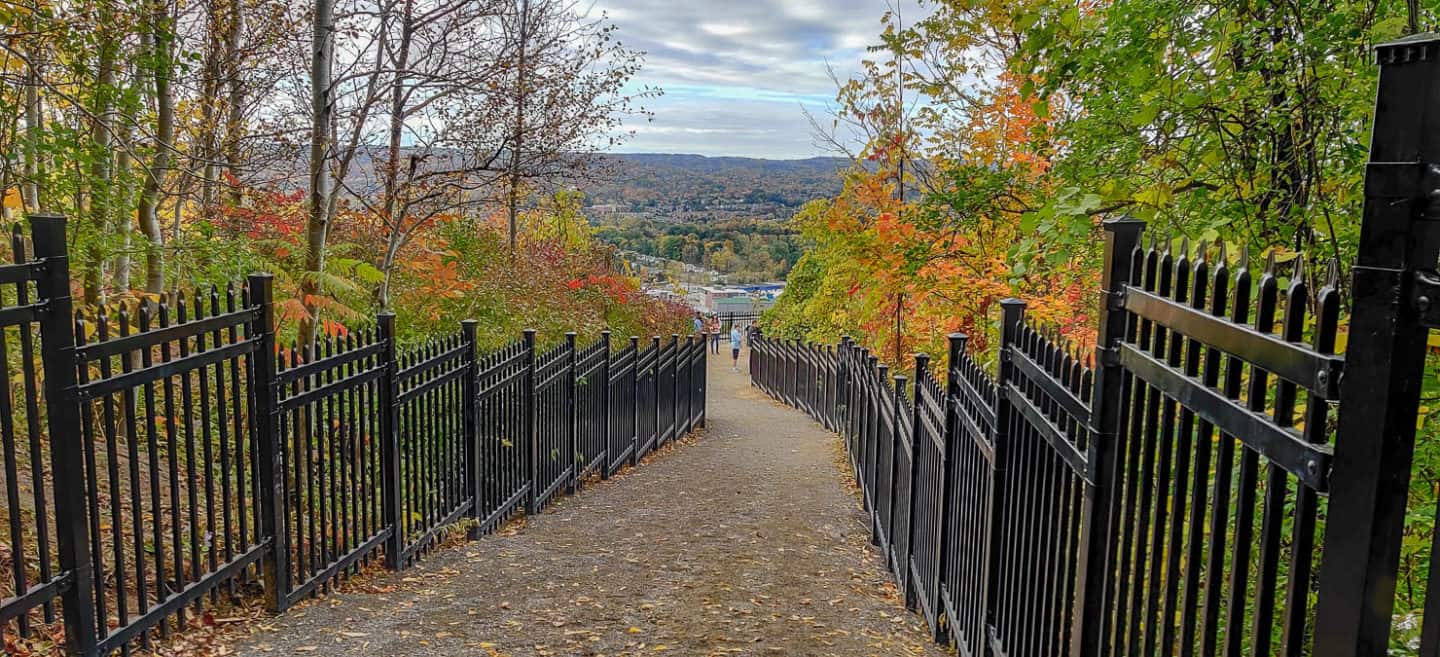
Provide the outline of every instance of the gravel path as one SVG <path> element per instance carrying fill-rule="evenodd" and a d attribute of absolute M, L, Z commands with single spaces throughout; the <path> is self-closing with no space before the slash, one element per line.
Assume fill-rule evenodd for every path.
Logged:
<path fill-rule="evenodd" d="M 728 353 L 711 360 L 709 426 L 698 435 L 660 452 L 639 468 L 587 488 L 530 521 L 526 528 L 440 550 L 406 572 L 385 574 L 266 621 L 231 647 L 238 655 L 531 656 L 748 655 L 878 657 L 946 654 L 929 642 L 920 617 L 904 610 L 877 553 L 868 547 L 866 521 L 845 478 L 839 440 L 799 413 L 782 407 L 748 385 L 747 375 L 730 371 Z"/>

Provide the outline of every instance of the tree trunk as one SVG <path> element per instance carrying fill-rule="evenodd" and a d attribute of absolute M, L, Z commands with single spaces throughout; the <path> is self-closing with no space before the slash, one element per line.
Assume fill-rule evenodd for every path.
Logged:
<path fill-rule="evenodd" d="M 401 234 L 396 230 L 387 242 L 387 247 L 381 263 L 381 270 L 383 277 L 377 294 L 383 307 L 387 309 L 393 270 L 396 263 L 399 250 L 402 246 Z"/>
<path fill-rule="evenodd" d="M 241 188 L 239 184 L 240 142 L 243 130 L 243 105 L 245 101 L 245 90 L 241 73 L 241 36 L 244 25 L 243 0 L 229 0 L 227 20 L 225 24 L 225 81 L 227 89 L 227 111 L 222 150 L 229 178 L 226 182 L 226 204 L 233 209 L 241 204 Z"/>
<path fill-rule="evenodd" d="M 202 174 L 200 183 L 201 217 L 214 218 L 218 172 L 219 112 L 222 108 L 216 106 L 220 93 L 221 62 L 223 57 L 223 20 L 219 0 L 209 0 L 206 4 L 206 43 L 203 56 L 201 84 L 201 98 L 206 100 L 200 103 L 201 121 L 198 148 Z"/>
<path fill-rule="evenodd" d="M 130 271 L 132 260 L 130 253 L 132 247 L 134 228 L 128 217 L 118 216 L 113 219 L 114 230 L 118 233 L 119 245 L 112 266 L 112 289 L 123 292 L 130 289 Z M 134 140 L 134 129 L 130 125 L 116 126 L 119 131 L 115 167 L 117 174 L 116 183 L 120 182 L 118 176 L 127 174 L 132 166 L 132 151 Z M 128 206 L 129 194 L 122 196 L 118 193 L 111 191 L 111 197 L 118 206 L 122 197 Z M 134 72 L 137 77 L 143 74 L 142 67 L 136 66 Z M 125 191 L 130 191 L 126 186 Z"/>
<path fill-rule="evenodd" d="M 163 254 L 164 236 L 158 209 L 162 189 L 169 172 L 174 138 L 174 99 L 171 85 L 172 63 L 171 39 L 169 35 L 169 8 L 166 0 L 155 0 L 152 7 L 150 26 L 151 57 L 153 64 L 156 116 L 154 153 L 145 179 L 138 212 L 141 228 L 147 240 L 145 262 L 145 291 L 155 295 L 164 291 L 164 267 Z"/>
<path fill-rule="evenodd" d="M 82 268 L 84 300 L 87 304 L 99 303 L 101 295 L 105 254 L 99 238 L 109 233 L 113 208 L 113 119 L 119 42 L 114 31 L 114 5 L 107 0 L 101 3 L 96 27 L 99 35 L 98 41 L 96 86 L 93 92 L 94 101 L 92 109 L 91 144 L 93 155 L 90 173 L 87 215 L 94 233 L 86 251 L 86 259 Z"/>
<path fill-rule="evenodd" d="M 32 50 L 29 54 L 31 62 L 26 71 L 25 106 L 26 131 L 23 170 L 22 199 L 24 211 L 35 212 L 41 208 L 39 179 L 41 172 L 39 148 L 43 125 L 39 91 L 39 74 L 37 70 L 39 53 Z"/>
<path fill-rule="evenodd" d="M 330 157 L 330 144 L 333 26 L 333 0 L 315 0 L 312 42 L 311 93 L 312 116 L 309 167 L 310 188 L 306 238 L 306 254 L 300 288 L 303 304 L 307 313 L 300 326 L 299 338 L 302 345 L 313 344 L 318 333 L 319 309 L 315 301 L 320 293 L 319 274 L 323 272 L 328 226 L 332 206 L 329 173 L 327 165 Z"/>
<path fill-rule="evenodd" d="M 517 247 L 519 190 L 522 146 L 523 140 L 527 74 L 526 52 L 528 43 L 529 0 L 521 0 L 521 10 L 519 31 L 517 40 L 518 50 L 516 80 L 516 95 L 513 140 L 511 144 L 508 199 L 507 203 L 509 234 L 509 244 L 513 258 Z"/>
<path fill-rule="evenodd" d="M 413 11 L 414 5 L 413 0 L 405 0 L 402 12 L 400 40 L 394 56 L 390 103 L 388 155 L 385 171 L 384 196 L 382 211 L 387 229 L 387 246 L 382 269 L 384 276 L 376 294 L 378 302 L 382 309 L 389 307 L 389 272 L 402 235 L 405 207 L 400 198 L 399 170 L 402 158 L 402 139 L 405 116 L 405 87 L 414 27 Z"/>

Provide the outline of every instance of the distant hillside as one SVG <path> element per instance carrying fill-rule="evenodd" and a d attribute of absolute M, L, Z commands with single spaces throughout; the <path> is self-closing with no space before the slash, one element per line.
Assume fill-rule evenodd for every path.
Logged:
<path fill-rule="evenodd" d="M 701 223 L 737 219 L 787 219 L 802 205 L 811 200 L 835 196 L 842 188 L 841 172 L 851 163 L 848 159 L 827 157 L 796 160 L 772 160 L 737 157 L 711 157 L 683 154 L 606 154 L 587 156 L 586 181 L 577 185 L 585 194 L 588 215 L 600 221 L 631 217 L 681 223 Z M 266 168 L 253 174 L 253 180 L 292 191 L 303 189 L 307 157 L 303 150 L 292 146 L 276 149 Z M 384 148 L 360 147 L 344 183 L 345 193 L 374 198 L 380 194 Z M 466 155 L 460 151 L 431 151 L 424 160 L 424 168 L 441 170 L 464 167 Z M 493 192 L 482 186 L 471 194 L 478 200 Z"/>
<path fill-rule="evenodd" d="M 842 182 L 839 174 L 850 162 L 842 158 L 814 158 L 799 160 L 770 160 L 735 157 L 711 157 L 681 154 L 609 154 L 600 157 L 600 171 L 606 172 L 603 181 L 583 186 L 592 215 L 602 218 L 609 216 L 643 216 L 674 221 L 710 221 L 729 218 L 786 218 L 807 201 L 838 194 Z"/>

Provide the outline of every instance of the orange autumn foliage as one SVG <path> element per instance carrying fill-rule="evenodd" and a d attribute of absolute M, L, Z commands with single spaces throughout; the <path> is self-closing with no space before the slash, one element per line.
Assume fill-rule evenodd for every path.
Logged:
<path fill-rule="evenodd" d="M 1050 126 L 1021 91 L 1022 80 L 1007 72 L 989 92 L 988 100 L 966 129 L 963 158 L 906 165 L 906 201 L 902 203 L 897 183 L 907 146 L 888 137 L 877 140 L 864 159 L 871 165 L 848 172 L 844 190 L 834 198 L 810 203 L 793 221 L 814 246 L 791 273 L 785 293 L 766 320 L 770 332 L 786 337 L 829 343 L 849 334 L 886 362 L 906 368 L 915 352 L 944 356 L 949 333 L 967 333 L 973 352 L 991 350 L 998 331 L 999 301 L 1012 296 L 1026 299 L 1030 318 L 1083 347 L 1095 342 L 1091 293 L 1099 282 L 1094 268 L 1079 260 L 1060 270 L 1030 267 L 1042 254 L 1014 253 L 1028 198 L 1046 192 L 1039 184 L 1051 161 L 1042 151 L 1025 147 L 1032 139 L 1050 140 Z M 929 166 L 921 181 L 913 172 L 914 166 Z M 1060 108 L 1057 99 L 1048 106 L 1051 114 Z"/>

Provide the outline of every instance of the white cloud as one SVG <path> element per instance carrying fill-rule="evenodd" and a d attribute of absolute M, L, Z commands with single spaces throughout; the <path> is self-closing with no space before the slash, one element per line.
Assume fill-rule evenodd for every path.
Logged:
<path fill-rule="evenodd" d="M 743 24 L 729 23 L 716 23 L 712 22 L 700 24 L 700 29 L 709 34 L 720 37 L 737 37 L 749 33 L 751 29 L 749 26 Z"/>
<path fill-rule="evenodd" d="M 887 9 L 886 0 L 597 0 L 596 9 L 606 11 L 619 28 L 618 37 L 627 47 L 647 51 L 645 65 L 635 82 L 664 88 L 667 96 L 646 104 L 656 114 L 653 124 L 631 126 L 637 133 L 624 149 L 631 152 L 648 151 L 795 157 L 821 154 L 811 141 L 810 128 L 803 115 L 802 106 L 818 112 L 835 93 L 826 62 L 843 77 L 856 70 L 867 46 L 878 42 L 881 17 Z M 913 0 L 904 0 L 906 11 L 918 14 Z"/>

